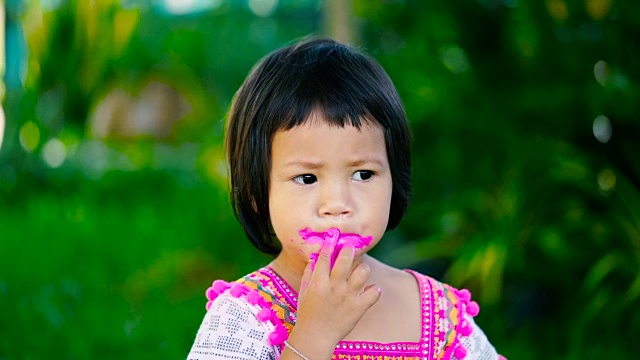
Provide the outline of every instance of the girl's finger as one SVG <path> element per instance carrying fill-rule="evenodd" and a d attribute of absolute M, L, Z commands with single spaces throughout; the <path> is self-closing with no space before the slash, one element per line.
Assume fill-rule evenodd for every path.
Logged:
<path fill-rule="evenodd" d="M 318 255 L 317 261 L 314 269 L 312 273 L 312 278 L 318 277 L 323 278 L 328 278 L 330 273 L 330 268 L 331 256 L 333 252 L 334 248 L 334 243 L 325 242 L 322 246 Z"/>
<path fill-rule="evenodd" d="M 349 285 L 351 289 L 361 289 L 367 282 L 369 278 L 370 274 L 370 269 L 369 265 L 365 263 L 361 263 L 354 268 L 348 280 Z"/>
<path fill-rule="evenodd" d="M 382 295 L 381 288 L 374 284 L 370 284 L 365 287 L 359 296 L 360 304 L 367 310 L 372 306 L 379 300 Z"/>
<path fill-rule="evenodd" d="M 332 279 L 346 279 L 350 273 L 354 258 L 355 254 L 355 248 L 351 246 L 344 246 L 340 251 L 337 257 L 333 268 L 330 275 Z"/>
<path fill-rule="evenodd" d="M 303 275 L 301 279 L 301 283 L 300 292 L 301 293 L 305 290 L 310 281 L 317 258 L 318 257 L 312 256 L 310 256 L 309 260 L 304 270 Z"/>

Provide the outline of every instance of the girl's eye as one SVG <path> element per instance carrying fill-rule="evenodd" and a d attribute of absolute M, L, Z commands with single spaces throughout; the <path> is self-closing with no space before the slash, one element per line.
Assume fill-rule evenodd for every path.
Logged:
<path fill-rule="evenodd" d="M 352 177 L 355 180 L 361 181 L 365 181 L 370 179 L 373 177 L 374 173 L 373 171 L 367 170 L 359 170 L 354 173 Z"/>
<path fill-rule="evenodd" d="M 300 175 L 293 178 L 294 181 L 300 184 L 307 185 L 314 184 L 317 180 L 316 176 L 311 174 L 302 174 L 304 175 Z"/>

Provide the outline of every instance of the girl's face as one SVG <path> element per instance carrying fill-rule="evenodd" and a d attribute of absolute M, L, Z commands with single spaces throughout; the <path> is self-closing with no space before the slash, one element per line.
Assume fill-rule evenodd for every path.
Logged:
<path fill-rule="evenodd" d="M 341 127 L 327 124 L 320 115 L 315 115 L 309 122 L 286 131 L 279 131 L 275 134 L 272 145 L 269 202 L 270 217 L 275 232 L 282 245 L 283 250 L 277 259 L 297 268 L 304 268 L 311 254 L 319 252 L 320 244 L 308 244 L 302 240 L 299 231 L 306 228 L 316 232 L 321 232 L 331 228 L 337 228 L 343 233 L 355 233 L 365 236 L 373 236 L 370 245 L 356 252 L 356 256 L 361 255 L 376 244 L 384 234 L 388 222 L 392 191 L 392 180 L 387 156 L 383 130 L 377 123 L 364 123 L 359 130 L 352 126 Z"/>

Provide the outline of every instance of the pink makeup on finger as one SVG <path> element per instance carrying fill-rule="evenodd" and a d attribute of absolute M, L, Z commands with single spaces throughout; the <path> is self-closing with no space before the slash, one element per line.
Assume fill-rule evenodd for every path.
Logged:
<path fill-rule="evenodd" d="M 362 236 L 358 234 L 350 233 L 341 233 L 338 228 L 331 228 L 323 232 L 313 232 L 310 228 L 306 228 L 299 231 L 302 240 L 309 244 L 319 244 L 323 245 L 328 243 L 334 245 L 334 248 L 331 257 L 330 267 L 333 268 L 336 258 L 344 246 L 353 248 L 354 255 L 356 249 L 361 249 L 371 244 L 372 236 Z M 309 259 L 312 261 L 312 271 L 315 267 L 316 262 L 317 264 L 318 253 L 313 253 L 314 257 Z"/>

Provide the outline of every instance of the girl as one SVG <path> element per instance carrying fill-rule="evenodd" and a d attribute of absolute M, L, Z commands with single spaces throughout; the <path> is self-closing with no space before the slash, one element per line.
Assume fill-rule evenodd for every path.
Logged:
<path fill-rule="evenodd" d="M 312 359 L 497 359 L 498 355 L 473 320 L 479 309 L 466 290 L 460 291 L 419 273 L 392 268 L 367 255 L 387 230 L 395 228 L 407 209 L 411 187 L 410 138 L 406 116 L 397 92 L 388 76 L 378 63 L 351 47 L 326 39 L 304 41 L 278 50 L 264 58 L 252 71 L 236 95 L 230 111 L 226 147 L 230 167 L 231 201 L 249 239 L 258 249 L 275 257 L 269 265 L 231 283 L 218 280 L 207 290 L 207 312 L 188 359 Z"/>

